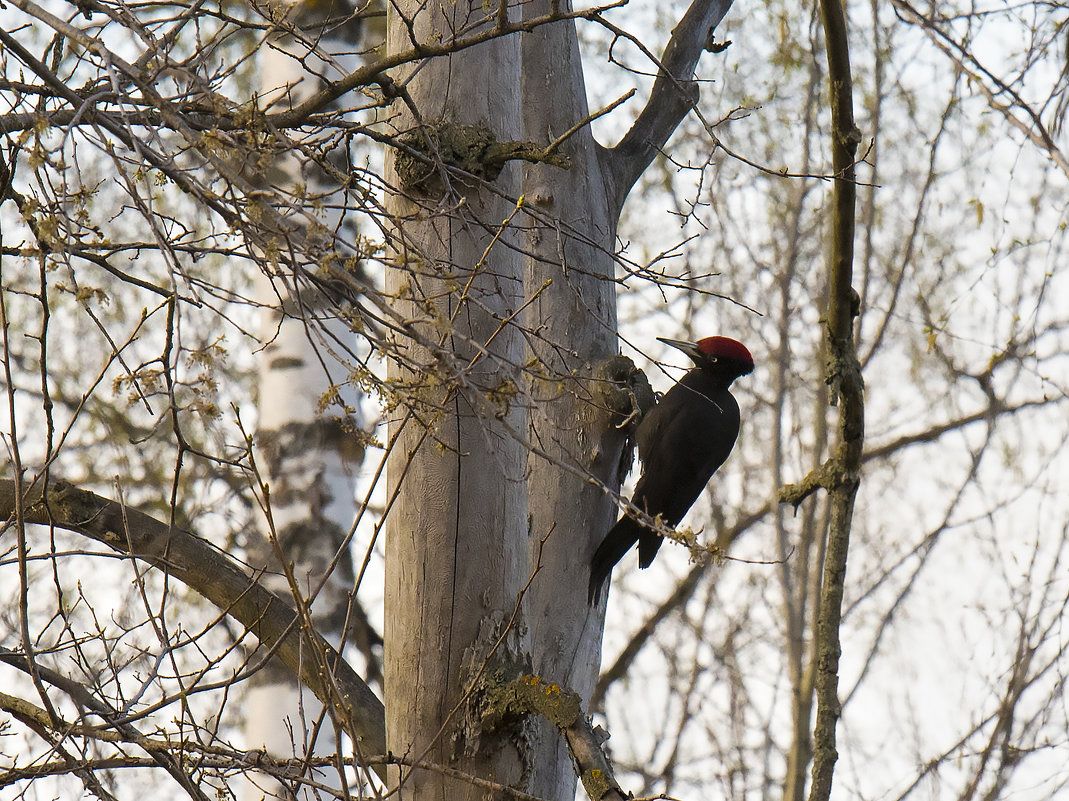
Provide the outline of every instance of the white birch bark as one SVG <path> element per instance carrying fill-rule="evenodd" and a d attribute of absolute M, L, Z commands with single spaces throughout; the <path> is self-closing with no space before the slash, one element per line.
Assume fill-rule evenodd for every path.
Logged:
<path fill-rule="evenodd" d="M 324 405 L 323 399 L 347 373 L 336 351 L 338 344 L 355 341 L 345 321 L 338 319 L 334 301 L 318 291 L 296 290 L 286 275 L 260 277 L 257 296 L 262 309 L 257 455 L 262 479 L 269 483 L 271 521 L 263 520 L 262 538 L 249 549 L 253 564 L 266 570 L 262 583 L 283 598 L 293 598 L 293 591 L 277 554 L 281 551 L 303 598 L 313 597 L 311 616 L 316 630 L 336 646 L 341 639 L 354 577 L 348 552 L 339 552 L 355 514 L 353 475 L 362 453 L 352 433 L 362 422 L 335 404 Z M 337 752 L 336 734 L 320 703 L 288 673 L 269 665 L 252 679 L 247 693 L 245 731 L 247 748 L 262 748 L 278 759 Z M 277 111 L 298 103 L 319 87 L 309 68 L 326 66 L 307 53 L 307 47 L 288 36 L 279 36 L 259 52 L 261 72 L 261 105 Z M 312 193 L 331 190 L 320 172 L 291 156 L 274 164 L 268 179 L 286 189 L 303 182 Z M 265 775 L 241 788 L 241 798 L 290 797 L 287 790 Z M 318 771 L 309 778 L 330 787 L 340 787 L 342 779 L 334 769 Z M 324 204 L 324 230 L 335 231 L 340 222 L 334 204 Z M 297 3 L 289 10 L 289 19 L 299 23 L 304 9 Z M 308 789 L 301 789 L 300 798 L 320 797 Z M 309 35 L 329 50 L 331 42 Z M 341 397 L 355 410 L 355 397 Z M 352 43 L 340 42 L 339 46 L 352 51 Z"/>

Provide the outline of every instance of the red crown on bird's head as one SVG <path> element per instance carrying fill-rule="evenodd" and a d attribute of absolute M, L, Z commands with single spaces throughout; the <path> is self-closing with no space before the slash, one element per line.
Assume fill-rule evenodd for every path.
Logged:
<path fill-rule="evenodd" d="M 748 350 L 742 343 L 727 337 L 714 336 L 701 339 L 696 344 L 699 350 L 705 355 L 734 360 L 754 366 L 754 359 Z"/>

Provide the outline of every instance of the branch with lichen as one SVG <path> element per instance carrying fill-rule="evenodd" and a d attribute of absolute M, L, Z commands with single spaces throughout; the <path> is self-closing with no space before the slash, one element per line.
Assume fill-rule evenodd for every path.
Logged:
<path fill-rule="evenodd" d="M 830 491 L 857 481 L 856 471 L 847 470 L 842 454 L 838 452 L 820 466 L 805 476 L 801 482 L 794 484 L 786 484 L 778 490 L 778 499 L 780 503 L 790 504 L 796 509 L 811 495 L 822 489 Z"/>
<path fill-rule="evenodd" d="M 418 190 L 429 194 L 440 192 L 445 183 L 441 174 L 443 168 L 458 170 L 486 181 L 494 181 L 509 161 L 520 160 L 532 163 L 546 163 L 565 169 L 570 168 L 571 160 L 567 156 L 554 152 L 551 148 L 531 142 L 511 140 L 499 141 L 487 125 L 463 125 L 444 120 L 436 120 L 399 136 L 392 144 L 397 151 L 395 167 L 403 187 L 408 190 Z"/>
<path fill-rule="evenodd" d="M 624 799 L 628 797 L 616 780 L 610 763 L 601 747 L 606 738 L 602 730 L 594 728 L 582 708 L 581 698 L 577 693 L 533 675 L 525 674 L 513 680 L 498 685 L 483 698 L 488 713 L 496 718 L 519 715 L 540 715 L 555 725 L 564 737 L 587 795 L 595 801 L 606 799 Z"/>

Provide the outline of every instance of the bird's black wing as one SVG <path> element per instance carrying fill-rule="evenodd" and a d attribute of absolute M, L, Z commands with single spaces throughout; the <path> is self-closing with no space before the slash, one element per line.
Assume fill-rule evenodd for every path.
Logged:
<path fill-rule="evenodd" d="M 675 526 L 702 492 L 711 476 L 727 458 L 737 437 L 740 421 L 738 405 L 725 386 L 716 384 L 699 370 L 693 370 L 663 396 L 656 406 L 643 418 L 636 431 L 636 439 L 643 470 L 631 502 L 652 517 L 660 516 L 668 526 Z M 662 542 L 661 536 L 626 514 L 608 532 L 592 558 L 589 591 L 590 604 L 595 604 L 613 567 L 635 542 L 639 543 L 640 567 L 648 567 Z"/>
<path fill-rule="evenodd" d="M 734 398 L 725 390 L 715 392 L 705 387 L 688 385 L 690 374 L 671 389 L 640 425 L 636 433 L 642 465 L 642 475 L 637 485 L 632 502 L 652 516 L 660 514 L 668 525 L 675 526 L 697 499 L 713 474 L 730 454 L 739 430 L 739 410 Z"/>

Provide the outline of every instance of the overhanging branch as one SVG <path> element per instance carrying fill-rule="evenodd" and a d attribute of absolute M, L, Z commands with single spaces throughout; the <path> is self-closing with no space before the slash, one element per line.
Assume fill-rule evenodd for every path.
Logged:
<path fill-rule="evenodd" d="M 356 740 L 363 754 L 385 753 L 384 705 L 348 664 L 320 636 L 302 627 L 295 609 L 252 579 L 235 561 L 203 539 L 187 531 L 171 527 L 143 513 L 58 480 L 47 485 L 35 484 L 23 500 L 25 522 L 56 527 L 86 536 L 118 552 L 144 561 L 186 584 L 243 625 L 313 692 L 325 706 L 330 706 Z M 0 478 L 0 519 L 12 519 L 16 506 L 16 481 Z M 325 665 L 308 659 L 308 653 L 325 653 Z"/>
<path fill-rule="evenodd" d="M 611 188 L 611 201 L 618 212 L 631 188 L 666 143 L 673 132 L 698 100 L 699 90 L 693 79 L 698 60 L 711 41 L 712 34 L 731 6 L 731 0 L 694 0 L 673 31 L 660 59 L 653 59 L 658 67 L 658 75 L 646 104 L 629 130 L 616 146 L 606 151 L 607 173 Z M 605 20 L 598 20 L 612 29 Z M 617 35 L 624 34 L 616 28 Z"/>

